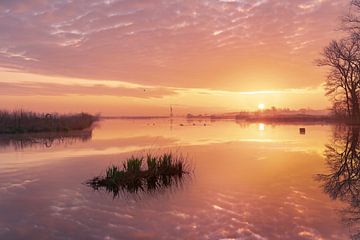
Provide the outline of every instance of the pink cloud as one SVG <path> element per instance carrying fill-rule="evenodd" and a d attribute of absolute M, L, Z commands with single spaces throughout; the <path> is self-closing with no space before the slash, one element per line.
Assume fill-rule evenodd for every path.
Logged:
<path fill-rule="evenodd" d="M 230 1 L 144 1 L 136 0 L 116 1 L 86 0 L 72 1 L 48 1 L 44 0 L 18 1 L 2 1 L 0 8 L 0 67 L 8 67 L 20 69 L 27 72 L 56 76 L 77 77 L 89 79 L 104 79 L 126 81 L 143 84 L 173 87 L 203 87 L 221 89 L 251 90 L 273 86 L 280 88 L 316 86 L 323 81 L 322 75 L 318 72 L 312 62 L 325 44 L 336 35 L 333 30 L 337 26 L 339 18 L 347 8 L 348 0 L 334 1 L 297 0 L 293 1 L 260 0 Z"/>

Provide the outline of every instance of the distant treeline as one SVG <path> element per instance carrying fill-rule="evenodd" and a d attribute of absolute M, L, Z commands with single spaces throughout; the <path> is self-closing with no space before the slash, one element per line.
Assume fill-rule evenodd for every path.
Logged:
<path fill-rule="evenodd" d="M 189 119 L 199 119 L 222 120 L 235 120 L 239 121 L 260 122 L 340 122 L 343 120 L 332 115 L 322 115 L 300 114 L 264 114 L 254 112 L 256 113 L 243 113 L 227 115 L 194 115 L 188 114 L 187 117 Z"/>
<path fill-rule="evenodd" d="M 238 120 L 242 120 L 256 122 L 260 121 L 265 122 L 284 122 L 282 123 L 290 122 L 294 123 L 295 122 L 302 122 L 300 123 L 309 122 L 335 122 L 339 120 L 337 119 L 332 116 L 322 116 L 314 115 L 300 114 L 296 114 L 294 115 L 278 115 L 266 116 L 258 115 L 245 117 L 241 116 L 237 116 L 236 119 Z"/>
<path fill-rule="evenodd" d="M 38 113 L 27 111 L 18 110 L 20 111 L 0 111 L 0 134 L 30 133 L 43 132 L 66 132 L 76 130 L 83 130 L 88 129 L 92 127 L 93 123 L 99 120 L 99 116 L 96 116 L 85 113 L 71 114 L 43 113 Z"/>

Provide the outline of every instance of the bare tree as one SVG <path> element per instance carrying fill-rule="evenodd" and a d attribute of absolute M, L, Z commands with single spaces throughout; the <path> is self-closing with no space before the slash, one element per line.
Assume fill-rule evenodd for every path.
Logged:
<path fill-rule="evenodd" d="M 359 98 L 360 88 L 360 43 L 356 37 L 351 36 L 337 41 L 333 40 L 323 51 L 322 58 L 318 60 L 318 66 L 325 66 L 329 67 L 329 71 L 326 83 L 325 82 L 326 95 L 331 97 L 336 111 L 345 111 L 347 116 L 353 121 L 359 122 L 360 118 Z"/>
<path fill-rule="evenodd" d="M 343 30 L 350 32 L 350 34 L 354 34 L 357 36 L 359 36 L 360 30 L 360 0 L 352 0 L 351 3 L 350 7 L 349 12 L 343 19 Z"/>

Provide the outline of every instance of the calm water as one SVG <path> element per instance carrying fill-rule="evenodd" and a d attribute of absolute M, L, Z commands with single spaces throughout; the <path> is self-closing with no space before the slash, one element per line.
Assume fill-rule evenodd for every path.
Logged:
<path fill-rule="evenodd" d="M 350 220 L 360 216 L 360 209 L 356 207 L 360 172 L 355 170 L 358 145 L 358 133 L 328 125 L 307 125 L 305 135 L 299 135 L 299 125 L 280 125 L 248 124 L 224 121 L 200 123 L 177 119 L 172 124 L 167 120 L 103 120 L 91 134 L 76 135 L 59 139 L 53 137 L 30 139 L 0 139 L 0 239 L 349 239 L 358 232 L 356 221 L 349 225 Z M 195 174 L 179 188 L 164 189 L 150 194 L 125 194 L 115 199 L 104 192 L 95 191 L 82 183 L 103 172 L 110 164 L 119 163 L 133 153 L 138 154 L 150 148 L 156 150 L 173 148 L 189 156 Z M 319 179 L 318 174 L 330 174 Z"/>

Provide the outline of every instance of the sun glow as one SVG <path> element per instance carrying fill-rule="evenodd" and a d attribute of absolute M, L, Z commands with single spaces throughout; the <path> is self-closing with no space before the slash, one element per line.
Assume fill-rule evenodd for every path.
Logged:
<path fill-rule="evenodd" d="M 265 129 L 265 124 L 263 123 L 259 123 L 258 126 L 258 130 L 260 131 L 264 131 Z"/>
<path fill-rule="evenodd" d="M 265 104 L 261 103 L 259 104 L 258 105 L 258 109 L 260 110 L 264 110 L 265 108 Z"/>

